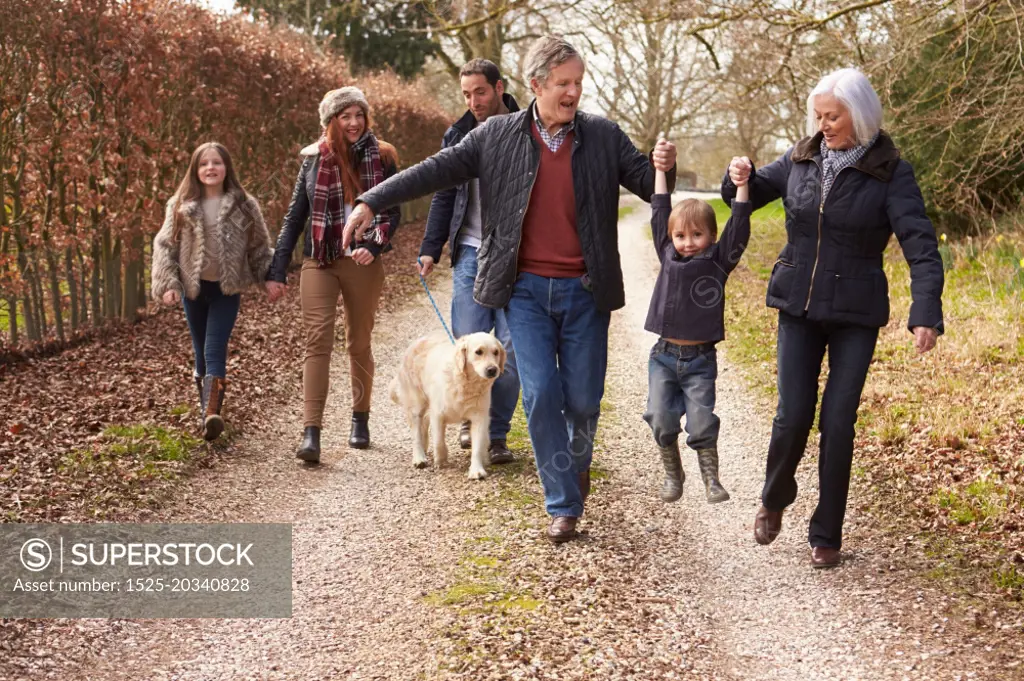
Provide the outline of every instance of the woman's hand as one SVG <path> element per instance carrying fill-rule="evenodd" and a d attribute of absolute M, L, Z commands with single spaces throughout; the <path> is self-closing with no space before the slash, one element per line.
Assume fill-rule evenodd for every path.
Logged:
<path fill-rule="evenodd" d="M 912 329 L 915 337 L 915 348 L 919 354 L 926 353 L 935 347 L 937 341 L 938 333 L 934 328 L 919 326 Z"/>
<path fill-rule="evenodd" d="M 745 157 L 733 157 L 730 163 L 728 171 L 731 182 L 738 187 L 745 185 L 749 180 L 752 167 L 752 164 L 749 158 Z"/>
<path fill-rule="evenodd" d="M 372 263 L 375 257 L 367 248 L 357 248 L 352 253 L 351 257 L 358 265 L 368 265 Z"/>
<path fill-rule="evenodd" d="M 162 299 L 163 304 L 168 306 L 172 306 L 177 304 L 180 300 L 180 296 L 176 291 L 172 290 L 168 290 L 163 294 Z"/>
<path fill-rule="evenodd" d="M 265 288 L 268 299 L 271 303 L 275 302 L 286 292 L 286 284 L 275 281 L 267 281 L 265 284 Z"/>

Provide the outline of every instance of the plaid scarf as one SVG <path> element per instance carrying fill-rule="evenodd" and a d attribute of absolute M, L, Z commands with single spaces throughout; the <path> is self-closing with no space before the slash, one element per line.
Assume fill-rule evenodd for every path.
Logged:
<path fill-rule="evenodd" d="M 319 141 L 320 163 L 316 178 L 312 211 L 312 256 L 324 267 L 343 255 L 342 239 L 345 222 L 344 207 L 344 192 L 338 160 L 324 137 Z M 360 176 L 364 189 L 368 190 L 383 181 L 383 170 L 377 140 L 368 130 L 352 147 L 353 154 L 360 167 Z M 370 227 L 362 237 L 361 243 L 372 243 L 382 247 L 387 243 L 390 224 L 385 214 L 376 214 Z"/>
<path fill-rule="evenodd" d="M 874 144 L 878 137 L 877 133 L 866 145 L 853 147 L 849 149 L 839 150 L 828 149 L 823 138 L 820 144 L 820 151 L 822 159 L 822 192 L 821 201 L 824 202 L 839 172 L 844 169 L 858 163 L 870 147 Z"/>

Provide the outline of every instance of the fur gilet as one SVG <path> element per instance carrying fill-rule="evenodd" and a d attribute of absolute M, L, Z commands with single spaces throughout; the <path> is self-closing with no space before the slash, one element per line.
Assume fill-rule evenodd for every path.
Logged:
<path fill-rule="evenodd" d="M 225 295 L 240 293 L 250 286 L 264 281 L 272 256 L 271 241 L 257 201 L 244 192 L 229 192 L 224 195 L 218 217 L 218 229 L 213 232 L 220 238 L 220 288 Z M 172 290 L 190 299 L 195 299 L 199 294 L 201 273 L 204 259 L 206 231 L 203 222 L 203 211 L 200 201 L 188 201 L 179 206 L 173 196 L 166 206 L 164 223 L 154 240 L 153 249 L 151 294 L 154 299 L 160 300 L 166 291 Z M 175 210 L 184 218 L 180 235 L 175 240 L 173 225 Z"/>

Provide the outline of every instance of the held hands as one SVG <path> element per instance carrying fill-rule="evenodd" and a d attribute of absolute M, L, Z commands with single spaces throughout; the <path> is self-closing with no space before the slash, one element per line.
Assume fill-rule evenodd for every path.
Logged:
<path fill-rule="evenodd" d="M 361 239 L 366 230 L 371 226 L 373 218 L 373 211 L 364 203 L 359 203 L 350 215 L 346 223 L 343 233 L 343 239 L 342 248 L 346 250 L 353 241 Z M 370 261 L 362 264 L 369 264 L 373 259 L 371 254 Z M 355 259 L 355 251 L 352 258 Z"/>
<path fill-rule="evenodd" d="M 351 257 L 358 265 L 368 265 L 372 263 L 375 257 L 367 248 L 359 248 L 354 250 L 353 251 Z"/>
<path fill-rule="evenodd" d="M 434 260 L 432 256 L 423 255 L 418 258 L 416 268 L 420 276 L 425 277 L 431 273 L 434 267 Z"/>
<path fill-rule="evenodd" d="M 275 281 L 267 281 L 265 284 L 265 288 L 268 299 L 271 303 L 275 302 L 286 292 L 286 285 L 283 283 Z"/>
<path fill-rule="evenodd" d="M 914 344 L 916 350 L 919 354 L 923 354 L 929 351 L 935 347 L 937 341 L 938 333 L 934 328 L 919 326 L 912 329 L 915 337 Z"/>
<path fill-rule="evenodd" d="M 653 156 L 653 164 L 656 171 L 669 172 L 674 166 L 676 162 L 676 148 L 674 144 L 664 139 L 659 139 L 654 149 Z"/>
<path fill-rule="evenodd" d="M 164 305 L 171 306 L 176 305 L 180 301 L 180 297 L 177 292 L 172 290 L 167 290 L 163 295 L 161 300 Z"/>
<path fill-rule="evenodd" d="M 733 157 L 729 166 L 728 171 L 730 179 L 738 188 L 748 184 L 753 166 L 749 158 L 745 156 L 741 157 Z"/>

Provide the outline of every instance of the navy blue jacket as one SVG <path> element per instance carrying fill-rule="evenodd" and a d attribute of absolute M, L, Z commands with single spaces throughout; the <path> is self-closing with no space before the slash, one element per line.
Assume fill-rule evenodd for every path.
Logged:
<path fill-rule="evenodd" d="M 683 257 L 677 252 L 668 233 L 668 219 L 672 208 L 670 194 L 655 194 L 651 199 L 652 213 L 651 225 L 653 241 L 661 263 L 661 267 L 654 289 L 644 329 L 662 337 L 693 341 L 716 342 L 724 340 L 724 286 L 729 275 L 736 266 L 749 241 L 751 206 L 750 202 L 734 202 L 732 214 L 718 241 L 697 256 Z"/>
<path fill-rule="evenodd" d="M 943 333 L 942 297 L 944 273 L 934 228 L 927 216 L 923 199 L 909 163 L 903 159 L 889 136 L 883 132 L 858 163 L 839 172 L 824 202 L 821 198 L 821 133 L 801 140 L 776 161 L 756 171 L 750 182 L 751 202 L 755 210 L 780 197 L 784 198 L 787 240 L 774 267 L 768 284 L 767 305 L 795 316 L 807 316 L 809 320 L 872 327 L 886 326 L 890 312 L 887 280 L 881 258 L 894 232 L 910 267 L 912 300 L 907 327 L 927 326 Z M 736 188 L 725 173 L 721 195 L 728 204 L 736 194 Z"/>
<path fill-rule="evenodd" d="M 440 262 L 443 246 L 447 242 L 449 246 L 449 254 L 454 267 L 457 252 L 458 236 L 465 219 L 469 196 L 469 183 L 464 183 L 455 187 L 439 191 L 434 194 L 428 214 L 427 223 L 419 255 L 431 256 L 436 264 Z M 468 111 L 446 131 L 442 143 L 442 149 L 455 146 L 476 127 L 477 121 L 472 112 Z M 503 101 L 510 113 L 519 111 L 518 102 L 510 95 L 504 92 Z"/>

